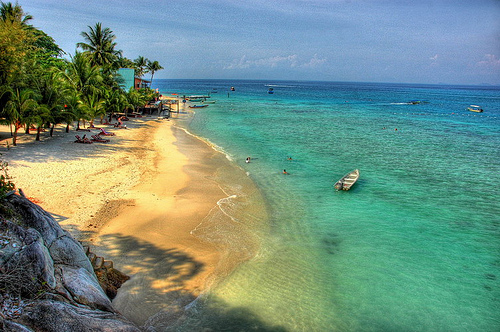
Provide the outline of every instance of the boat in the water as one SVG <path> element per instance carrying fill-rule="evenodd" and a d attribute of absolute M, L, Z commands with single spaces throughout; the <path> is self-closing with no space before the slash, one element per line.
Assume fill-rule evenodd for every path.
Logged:
<path fill-rule="evenodd" d="M 356 169 L 352 171 L 343 176 L 340 180 L 335 183 L 334 187 L 338 190 L 344 190 L 346 191 L 350 189 L 354 184 L 358 180 L 360 173 L 358 169 Z"/>
<path fill-rule="evenodd" d="M 202 108 L 210 106 L 208 104 L 204 104 L 202 105 L 192 105 L 188 107 L 190 108 Z"/>
<path fill-rule="evenodd" d="M 268 94 L 273 94 L 274 92 L 273 88 L 269 88 L 268 90 Z"/>
<path fill-rule="evenodd" d="M 476 105 L 470 105 L 467 109 L 472 112 L 476 112 L 479 113 L 483 112 L 483 110 L 480 106 Z"/>
<path fill-rule="evenodd" d="M 204 104 L 214 104 L 217 102 L 214 100 L 210 101 L 206 100 L 201 102 Z"/>

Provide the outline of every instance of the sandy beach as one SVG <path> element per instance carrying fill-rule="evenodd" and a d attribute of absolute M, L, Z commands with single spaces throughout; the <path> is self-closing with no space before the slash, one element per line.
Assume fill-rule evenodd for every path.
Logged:
<path fill-rule="evenodd" d="M 232 166 L 225 156 L 175 125 L 176 119 L 167 120 L 154 117 L 144 117 L 127 121 L 127 130 L 104 126 L 105 130 L 115 133 L 109 143 L 75 144 L 75 134 L 88 137 L 98 131 L 65 133 L 63 126 L 57 128 L 52 138 L 45 132 L 40 142 L 35 142 L 34 135 L 21 134 L 18 146 L 7 148 L 10 135 L 8 127 L 2 127 L 0 151 L 3 160 L 9 162 L 9 174 L 18 188 L 22 188 L 26 196 L 52 214 L 60 224 L 82 243 L 90 245 L 93 252 L 114 262 L 115 267 L 133 277 L 123 285 L 113 303 L 116 308 L 135 323 L 141 325 L 159 315 L 164 322 L 170 316 L 175 320 L 177 309 L 190 303 L 212 285 L 218 278 L 228 274 L 238 264 L 251 257 L 257 251 L 257 243 L 231 218 L 219 218 L 216 225 L 213 216 L 218 213 L 221 200 L 236 196 L 217 179 L 221 172 L 233 179 L 241 177 L 246 193 L 240 192 L 238 196 L 256 196 L 256 191 L 242 170 Z M 253 205 L 246 207 L 257 220 L 263 220 L 265 212 Z M 236 247 L 228 238 L 234 238 L 235 231 L 243 237 Z M 231 237 L 223 236 L 232 232 Z"/>

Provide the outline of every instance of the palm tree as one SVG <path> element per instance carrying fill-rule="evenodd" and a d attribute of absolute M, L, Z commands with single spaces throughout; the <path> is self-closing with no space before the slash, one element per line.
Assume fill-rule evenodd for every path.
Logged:
<path fill-rule="evenodd" d="M 101 120 L 105 113 L 104 102 L 100 97 L 98 92 L 96 90 L 90 94 L 85 95 L 83 99 L 80 102 L 79 109 L 83 111 L 87 116 L 90 121 L 90 126 L 93 127 L 93 121 L 97 116 L 101 116 Z"/>
<path fill-rule="evenodd" d="M 164 69 L 159 63 L 158 61 L 152 61 L 154 62 L 148 61 L 147 68 L 147 69 L 151 74 L 151 84 L 152 86 L 153 77 L 156 71 L 163 69 Z"/>
<path fill-rule="evenodd" d="M 34 77 L 33 84 L 40 98 L 38 101 L 39 105 L 44 105 L 50 114 L 50 136 L 52 136 L 55 125 L 65 120 L 66 118 L 62 111 L 63 107 L 62 94 L 64 90 L 63 87 L 63 82 L 61 78 L 61 71 L 52 70 L 47 72 L 40 72 Z"/>
<path fill-rule="evenodd" d="M 66 72 L 65 71 L 64 76 L 71 87 L 75 89 L 79 93 L 83 95 L 90 94 L 93 90 L 97 90 L 100 85 L 102 81 L 102 77 L 100 74 L 99 67 L 95 66 L 92 66 L 88 58 L 87 58 L 81 53 L 77 52 L 71 59 L 71 60 L 68 64 Z"/>
<path fill-rule="evenodd" d="M 103 67 L 109 67 L 115 63 L 121 56 L 121 50 L 115 50 L 116 44 L 114 41 L 116 37 L 111 29 L 107 28 L 102 29 L 102 25 L 99 21 L 94 27 L 88 26 L 90 31 L 81 33 L 85 40 L 86 41 L 77 43 L 77 47 L 81 48 L 89 54 L 93 65 L 97 65 Z"/>
<path fill-rule="evenodd" d="M 68 133 L 70 126 L 73 121 L 77 121 L 77 128 L 79 128 L 79 120 L 86 116 L 83 110 L 79 110 L 80 100 L 77 91 L 73 89 L 66 89 L 63 99 L 64 101 L 64 110 L 63 112 L 67 126 L 66 127 L 66 133 Z"/>
<path fill-rule="evenodd" d="M 33 90 L 29 89 L 17 89 L 14 91 L 9 91 L 11 94 L 10 100 L 6 103 L 5 110 L 5 114 L 9 122 L 14 125 L 13 141 L 13 145 L 16 146 L 18 129 L 27 123 L 29 126 L 29 121 L 25 121 L 30 118 L 29 114 L 38 107 L 38 105 L 34 98 L 35 94 Z"/>
<path fill-rule="evenodd" d="M 77 99 L 81 101 L 86 99 L 87 101 L 93 95 L 99 95 L 99 89 L 102 84 L 102 77 L 100 73 L 99 67 L 91 65 L 90 60 L 81 53 L 77 52 L 68 64 L 67 69 L 63 76 L 64 76 L 70 89 L 74 91 Z M 80 119 L 88 120 L 88 116 L 84 113 L 78 112 L 74 110 L 75 114 L 79 116 L 77 124 L 77 129 L 79 129 Z"/>
<path fill-rule="evenodd" d="M 131 107 L 136 111 L 138 107 L 143 107 L 147 102 L 148 101 L 146 97 L 134 88 L 132 87 L 126 94 L 127 101 L 130 106 Z"/>
<path fill-rule="evenodd" d="M 1 2 L 0 9 L 0 20 L 4 22 L 10 21 L 11 22 L 17 22 L 21 24 L 26 27 L 29 25 L 26 23 L 34 18 L 30 15 L 25 13 L 22 8 L 17 2 L 14 6 L 11 2 L 7 3 Z"/>
<path fill-rule="evenodd" d="M 135 74 L 136 76 L 141 77 L 146 73 L 147 73 L 147 69 L 148 61 L 150 61 L 142 56 L 139 56 L 138 58 L 134 60 L 135 68 Z"/>
<path fill-rule="evenodd" d="M 110 119 L 116 113 L 121 113 L 122 111 L 130 106 L 127 99 L 125 94 L 122 89 L 113 89 L 111 90 L 107 90 L 103 91 L 104 97 L 104 103 L 106 111 L 110 112 Z"/>

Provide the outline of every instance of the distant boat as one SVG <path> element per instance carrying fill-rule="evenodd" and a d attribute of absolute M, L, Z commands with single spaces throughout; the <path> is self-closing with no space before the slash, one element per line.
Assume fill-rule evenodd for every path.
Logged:
<path fill-rule="evenodd" d="M 358 169 L 356 169 L 352 171 L 343 176 L 340 180 L 335 183 L 334 187 L 338 190 L 342 190 L 346 191 L 350 189 L 358 179 L 360 174 Z"/>
<path fill-rule="evenodd" d="M 273 88 L 269 88 L 268 90 L 268 94 L 273 94 L 274 93 Z"/>
<path fill-rule="evenodd" d="M 470 105 L 467 109 L 472 112 L 476 112 L 479 113 L 483 112 L 483 110 L 480 106 L 476 105 Z"/>
<path fill-rule="evenodd" d="M 202 105 L 194 105 L 188 107 L 190 108 L 202 108 L 210 106 L 206 104 Z"/>
<path fill-rule="evenodd" d="M 206 100 L 201 102 L 204 104 L 215 104 L 216 102 L 216 100 L 213 100 L 211 101 Z"/>

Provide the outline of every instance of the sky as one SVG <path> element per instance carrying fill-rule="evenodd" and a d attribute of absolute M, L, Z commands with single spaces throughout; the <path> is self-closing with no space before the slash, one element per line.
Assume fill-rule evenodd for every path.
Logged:
<path fill-rule="evenodd" d="M 152 61 L 157 60 L 165 69 L 156 73 L 154 78 L 187 79 L 238 79 L 293 80 L 449 84 L 487 84 L 500 85 L 500 0 L 171 0 L 17 0 L 24 11 L 33 16 L 31 24 L 49 34 L 67 54 L 75 54 L 76 43 L 84 41 L 80 33 L 99 22 L 114 32 L 118 49 L 122 50 L 125 57 L 132 59 L 142 56 Z"/>

